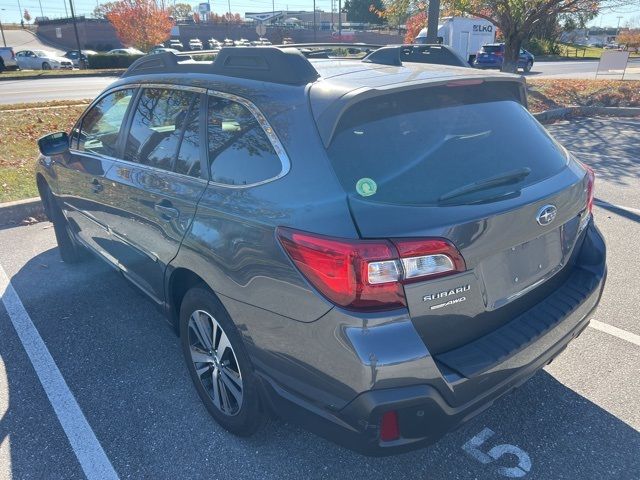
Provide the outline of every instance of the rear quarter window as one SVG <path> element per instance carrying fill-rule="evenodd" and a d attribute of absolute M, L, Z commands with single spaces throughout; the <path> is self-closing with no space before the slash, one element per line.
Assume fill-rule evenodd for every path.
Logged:
<path fill-rule="evenodd" d="M 387 95 L 360 102 L 347 111 L 340 120 L 328 151 L 332 166 L 347 193 L 366 196 L 367 200 L 394 204 L 439 205 L 447 194 L 476 182 L 490 179 L 516 171 L 530 171 L 527 175 L 515 182 L 460 197 L 458 203 L 475 203 L 490 195 L 497 198 L 501 192 L 522 188 L 552 176 L 565 167 L 567 160 L 562 149 L 533 118 L 520 102 L 520 85 L 506 82 L 487 82 L 477 85 L 433 87 Z M 362 192 L 363 179 L 367 190 Z"/>

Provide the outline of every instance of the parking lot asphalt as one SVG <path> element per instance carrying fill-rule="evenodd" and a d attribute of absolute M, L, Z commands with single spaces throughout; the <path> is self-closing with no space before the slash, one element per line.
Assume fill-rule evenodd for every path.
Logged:
<path fill-rule="evenodd" d="M 557 123 L 547 127 L 564 145 L 596 170 L 596 220 L 608 243 L 609 279 L 599 308 L 594 315 L 594 325 L 618 327 L 608 333 L 599 328 L 588 328 L 555 361 L 514 392 L 431 447 L 388 458 L 362 457 L 281 420 L 273 420 L 253 438 L 241 439 L 226 433 L 211 419 L 194 391 L 183 362 L 178 340 L 159 313 L 121 277 L 97 259 L 75 266 L 61 263 L 49 222 L 0 230 L 0 392 L 0 479 L 37 479 L 107 478 L 97 472 L 106 461 L 119 478 L 211 478 L 387 479 L 392 478 L 453 479 L 533 478 L 538 479 L 640 479 L 640 328 L 637 311 L 640 290 L 638 244 L 640 237 L 640 119 L 584 119 Z M 65 417 L 53 406 L 67 405 L 66 391 L 77 404 L 86 423 L 78 416 Z M 64 384 L 50 382 L 57 377 L 45 360 L 37 360 L 44 349 L 49 352 Z M 82 440 L 89 429 L 100 448 L 87 456 Z M 22 338 L 30 320 L 43 345 Z"/>

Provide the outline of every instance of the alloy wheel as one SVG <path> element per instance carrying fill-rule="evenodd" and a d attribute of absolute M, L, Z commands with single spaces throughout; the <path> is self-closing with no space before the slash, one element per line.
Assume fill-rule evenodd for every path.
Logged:
<path fill-rule="evenodd" d="M 213 316 L 203 310 L 197 310 L 190 315 L 188 327 L 189 341 L 191 358 L 198 378 L 207 393 L 218 410 L 227 415 L 236 416 L 242 407 L 243 387 L 242 377 L 235 352 L 225 332 Z"/>

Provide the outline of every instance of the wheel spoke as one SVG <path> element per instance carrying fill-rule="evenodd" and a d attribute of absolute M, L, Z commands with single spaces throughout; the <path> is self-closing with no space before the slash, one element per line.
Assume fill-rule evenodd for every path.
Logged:
<path fill-rule="evenodd" d="M 242 403 L 242 393 L 241 386 L 235 383 L 235 379 L 225 370 L 227 369 L 222 369 L 220 373 L 220 377 L 224 385 L 223 390 L 230 393 L 234 397 L 239 409 Z"/>
<path fill-rule="evenodd" d="M 191 357 L 194 363 L 213 363 L 213 357 L 206 352 L 195 346 L 191 346 Z"/>
<path fill-rule="evenodd" d="M 212 346 L 211 338 L 208 332 L 210 323 L 208 319 L 199 312 L 194 312 L 191 317 L 191 322 L 195 328 L 192 329 L 196 335 L 198 341 L 205 349 L 210 350 Z"/>
<path fill-rule="evenodd" d="M 212 399 L 217 408 L 221 409 L 220 393 L 220 389 L 218 381 L 219 374 L 219 370 L 216 368 L 214 368 L 211 373 L 212 383 Z"/>
<path fill-rule="evenodd" d="M 196 367 L 196 372 L 199 378 L 201 378 L 203 374 L 210 370 L 211 368 L 212 367 L 208 364 L 205 365 L 199 368 Z"/>
<path fill-rule="evenodd" d="M 223 381 L 220 384 L 220 393 L 223 411 L 228 414 L 232 414 L 231 403 L 228 394 L 228 390 Z M 222 380 L 223 376 L 219 375 L 218 379 Z"/>
<path fill-rule="evenodd" d="M 217 354 L 219 359 L 223 359 L 222 358 L 227 348 L 230 348 L 230 344 L 227 336 L 224 331 L 221 331 L 220 339 L 218 345 L 216 349 Z"/>

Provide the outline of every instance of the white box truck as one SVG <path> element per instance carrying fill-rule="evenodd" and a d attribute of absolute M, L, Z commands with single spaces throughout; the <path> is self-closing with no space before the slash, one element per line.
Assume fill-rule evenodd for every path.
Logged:
<path fill-rule="evenodd" d="M 477 53 L 483 45 L 495 42 L 496 27 L 490 21 L 483 19 L 471 17 L 443 17 L 438 27 L 438 42 L 453 48 L 454 50 L 471 64 L 475 58 Z M 426 44 L 427 29 L 423 28 L 415 39 L 415 44 Z"/>

